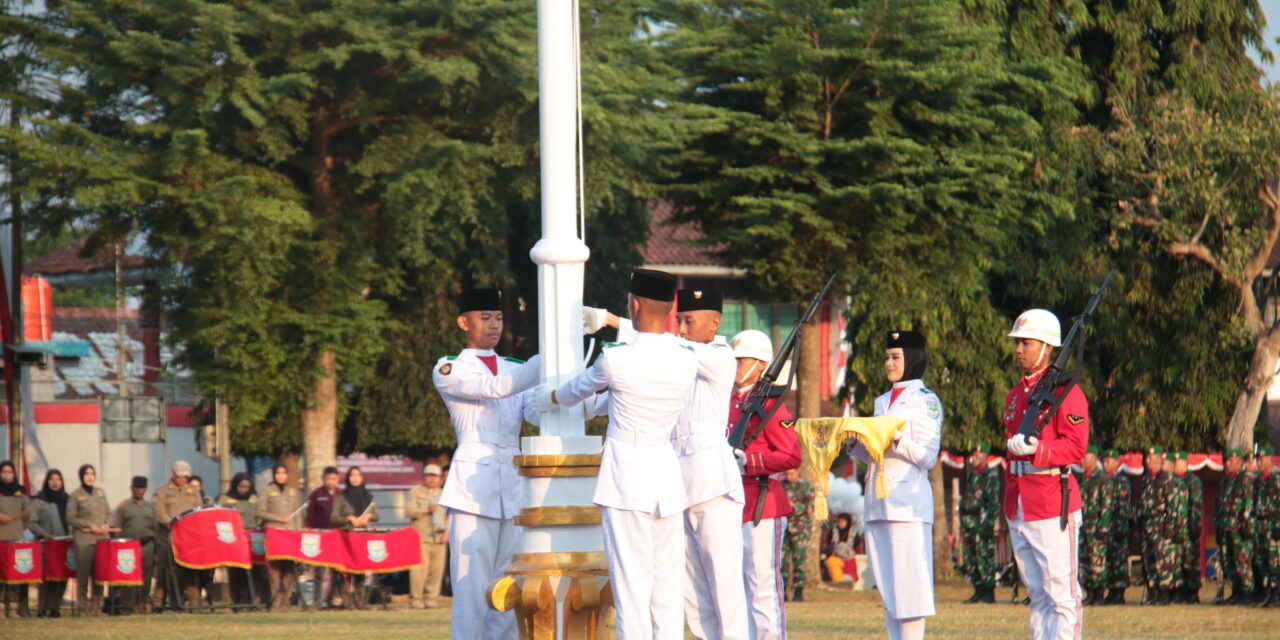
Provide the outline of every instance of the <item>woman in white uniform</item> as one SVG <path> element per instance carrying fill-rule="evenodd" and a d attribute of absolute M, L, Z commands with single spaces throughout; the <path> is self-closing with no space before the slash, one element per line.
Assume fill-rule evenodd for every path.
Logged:
<path fill-rule="evenodd" d="M 893 389 L 874 400 L 874 414 L 900 417 L 906 422 L 884 454 L 883 469 L 888 486 L 887 497 L 878 499 L 875 489 L 878 467 L 860 441 L 852 447 L 851 455 L 869 464 L 864 512 L 865 536 L 869 562 L 883 600 L 887 633 L 890 640 L 917 640 L 924 637 L 925 617 L 935 615 L 933 588 L 933 539 L 934 503 L 928 473 L 938 460 L 943 416 L 942 406 L 936 395 L 925 387 L 922 379 L 927 363 L 926 343 L 922 334 L 908 331 L 895 331 L 888 334 L 885 356 L 885 372 Z"/>

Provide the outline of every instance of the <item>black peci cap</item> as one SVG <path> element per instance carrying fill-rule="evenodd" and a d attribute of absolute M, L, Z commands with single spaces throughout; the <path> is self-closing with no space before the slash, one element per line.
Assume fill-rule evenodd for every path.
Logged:
<path fill-rule="evenodd" d="M 673 275 L 661 271 L 646 269 L 635 269 L 632 274 L 629 293 L 636 296 L 663 302 L 670 302 L 674 300 L 676 289 L 676 279 Z"/>
<path fill-rule="evenodd" d="M 887 333 L 886 348 L 907 348 L 926 349 L 926 338 L 920 333 L 912 331 L 892 331 Z"/>
<path fill-rule="evenodd" d="M 472 289 L 463 292 L 458 298 L 458 313 L 462 314 L 472 311 L 498 311 L 502 310 L 501 295 L 499 289 Z"/>
<path fill-rule="evenodd" d="M 700 290 L 682 289 L 677 292 L 676 307 L 678 311 L 695 311 L 706 310 L 718 312 L 722 312 L 723 302 L 723 295 L 717 290 Z"/>
<path fill-rule="evenodd" d="M 133 476 L 131 483 L 131 487 L 138 488 L 146 488 L 148 485 L 148 481 L 147 477 L 143 476 Z"/>

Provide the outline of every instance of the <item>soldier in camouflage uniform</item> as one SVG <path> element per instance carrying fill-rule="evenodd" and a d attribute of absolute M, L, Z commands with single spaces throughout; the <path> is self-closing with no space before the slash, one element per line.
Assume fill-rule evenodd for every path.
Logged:
<path fill-rule="evenodd" d="M 1226 463 L 1227 473 L 1220 485 L 1217 506 L 1215 512 L 1218 523 L 1217 537 L 1220 549 L 1220 568 L 1223 580 L 1231 583 L 1231 596 L 1219 604 L 1249 604 L 1253 582 L 1252 561 L 1255 533 L 1252 517 L 1255 483 L 1254 476 L 1243 469 L 1244 461 L 1242 451 L 1234 448 L 1226 452 Z"/>
<path fill-rule="evenodd" d="M 1083 605 L 1096 605 L 1102 603 L 1107 585 L 1107 549 L 1110 538 L 1110 521 L 1112 516 L 1115 486 L 1098 466 L 1098 449 L 1090 444 L 1082 461 L 1083 473 L 1077 479 L 1081 489 L 1083 506 L 1082 523 L 1079 540 L 1079 564 L 1082 575 L 1081 581 L 1086 593 Z"/>
<path fill-rule="evenodd" d="M 995 528 L 999 515 L 1002 496 L 999 471 L 990 468 L 988 464 L 990 448 L 987 444 L 978 444 L 966 462 L 963 479 L 963 497 L 960 503 L 960 513 L 966 577 L 974 585 L 974 594 L 964 603 L 993 603 L 995 585 L 998 572 L 996 557 L 996 541 Z"/>
<path fill-rule="evenodd" d="M 1124 595 L 1129 583 L 1128 557 L 1129 553 L 1129 536 L 1134 518 L 1131 485 L 1128 475 L 1120 470 L 1120 452 L 1113 448 L 1103 452 L 1103 469 L 1112 486 L 1112 509 L 1107 547 L 1107 579 L 1110 590 L 1102 604 L 1124 604 Z"/>
<path fill-rule="evenodd" d="M 790 597 L 792 601 L 803 601 L 803 589 L 807 578 L 805 570 L 808 546 L 811 538 L 814 492 L 812 485 L 801 478 L 798 469 L 793 468 L 786 471 L 784 480 L 780 483 L 792 505 L 793 511 L 787 519 L 787 534 L 782 541 L 781 573 L 784 581 L 784 597 Z"/>
<path fill-rule="evenodd" d="M 1185 450 L 1174 453 L 1174 475 L 1186 485 L 1188 496 L 1188 511 L 1187 544 L 1183 551 L 1182 574 L 1183 586 L 1174 596 L 1174 602 L 1189 604 L 1199 603 L 1199 592 L 1202 584 L 1201 575 L 1201 540 L 1203 521 L 1203 484 L 1197 474 L 1189 470 L 1188 454 Z"/>
<path fill-rule="evenodd" d="M 1182 585 L 1181 556 L 1187 534 L 1187 491 L 1184 484 L 1163 468 L 1165 453 L 1163 447 L 1155 446 L 1147 450 L 1146 463 L 1147 475 L 1139 512 L 1142 529 L 1144 575 L 1148 589 L 1144 604 L 1166 605 L 1171 602 L 1171 593 Z"/>
<path fill-rule="evenodd" d="M 1258 560 L 1257 582 L 1264 584 L 1264 598 L 1254 606 L 1265 606 L 1280 607 L 1280 474 L 1274 467 L 1274 449 L 1269 446 L 1261 446 L 1258 453 L 1259 473 L 1255 493 L 1254 519 L 1256 523 L 1257 540 L 1255 549 Z"/>

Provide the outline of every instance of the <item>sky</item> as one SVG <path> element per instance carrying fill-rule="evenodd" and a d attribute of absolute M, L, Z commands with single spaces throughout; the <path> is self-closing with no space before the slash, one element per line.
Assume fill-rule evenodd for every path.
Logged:
<path fill-rule="evenodd" d="M 1276 38 L 1280 36 L 1280 0 L 1258 0 L 1267 20 L 1266 37 L 1266 45 L 1275 56 L 1280 57 L 1280 47 L 1276 43 Z M 1275 64 L 1265 65 L 1259 63 L 1263 68 L 1269 80 L 1274 83 L 1280 82 L 1280 67 Z"/>

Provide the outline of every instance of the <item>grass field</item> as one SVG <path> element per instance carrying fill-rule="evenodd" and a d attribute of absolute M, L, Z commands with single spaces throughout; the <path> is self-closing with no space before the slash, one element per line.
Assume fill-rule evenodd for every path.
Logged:
<path fill-rule="evenodd" d="M 390 611 L 293 613 L 281 615 L 240 613 L 165 614 L 148 616 L 10 620 L 0 621 L 0 637 L 28 640 L 105 639 L 132 640 L 163 638 L 167 640 L 202 640 L 232 638 L 259 640 L 352 640 L 365 638 L 431 640 L 448 638 L 448 609 L 409 610 L 399 598 Z M 1140 607 L 1131 603 L 1141 597 L 1140 589 L 1129 590 L 1130 605 L 1087 608 L 1084 629 L 1087 638 L 1197 639 L 1280 638 L 1280 609 L 1270 608 L 1171 605 L 1164 607 Z M 807 602 L 788 604 L 788 626 L 792 640 L 884 637 L 878 593 L 823 589 L 806 594 Z M 1029 638 L 1027 607 L 1008 603 L 1008 591 L 997 593 L 1003 601 L 994 605 L 959 605 L 970 591 L 963 584 L 949 583 L 937 587 L 938 616 L 928 621 L 928 638 Z M 1201 599 L 1212 599 L 1213 590 L 1206 586 Z"/>

